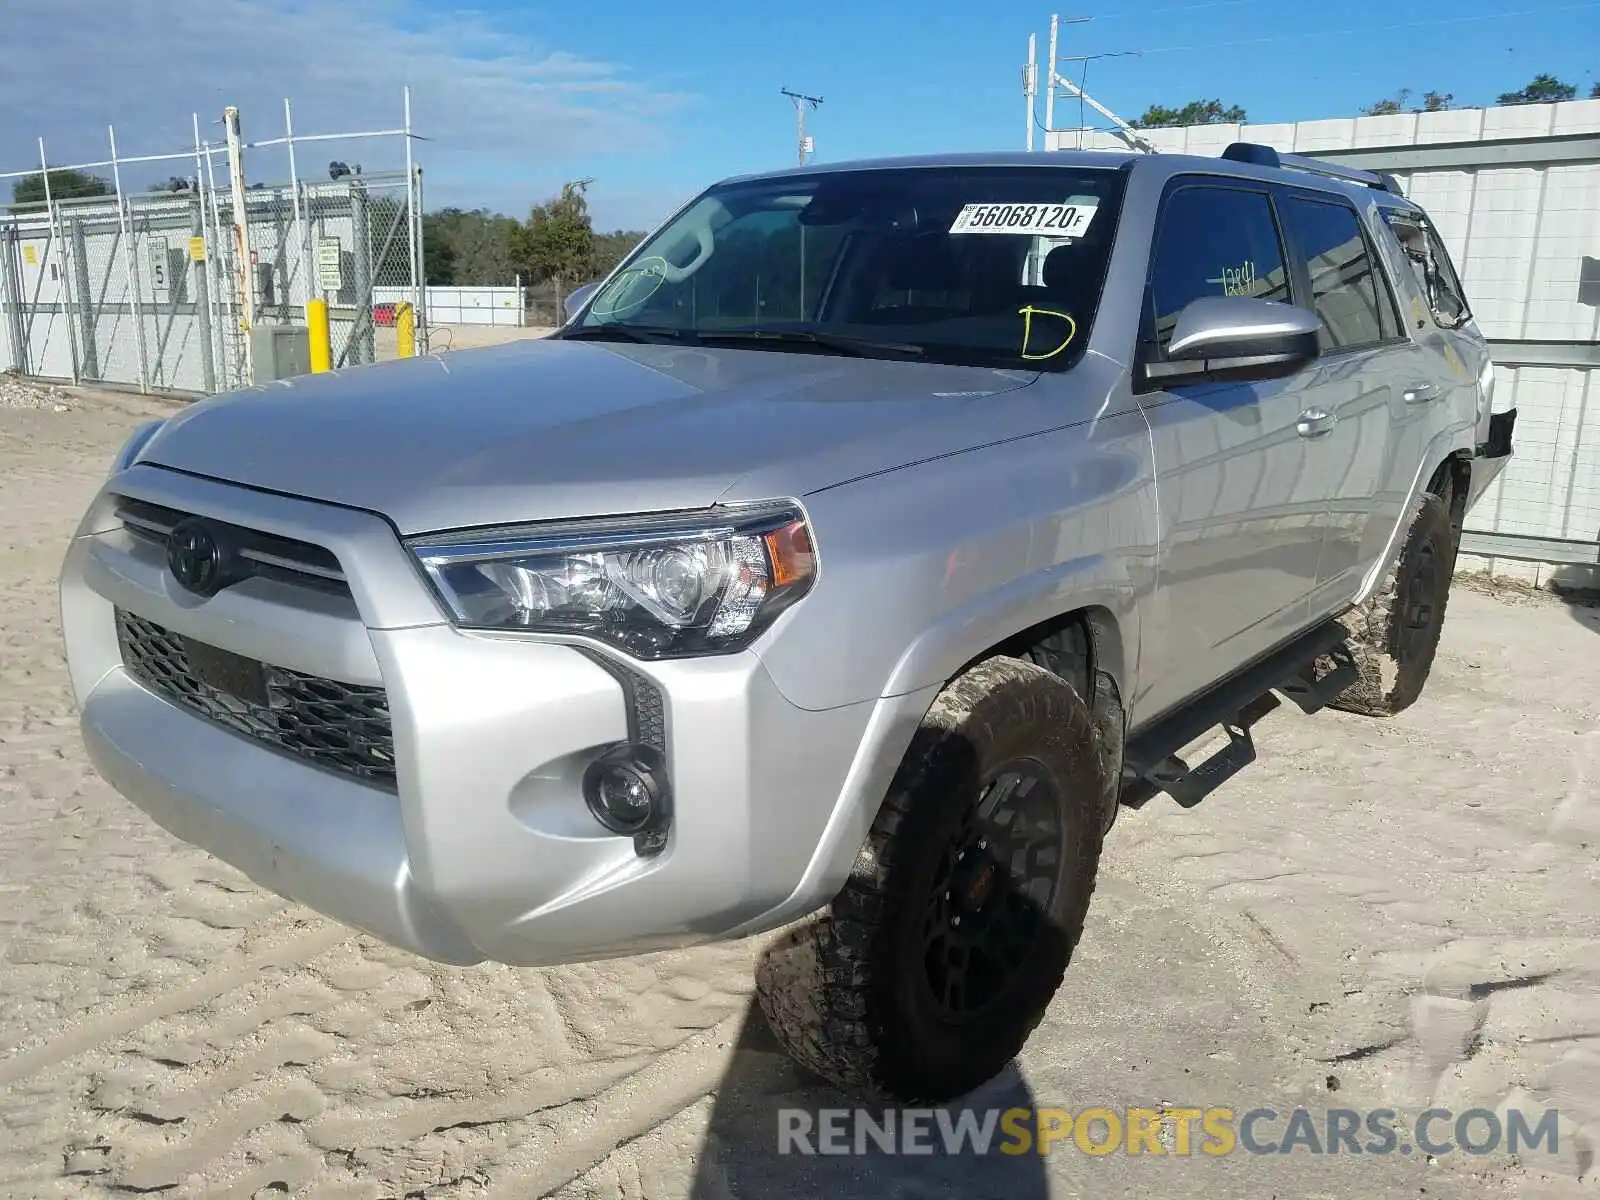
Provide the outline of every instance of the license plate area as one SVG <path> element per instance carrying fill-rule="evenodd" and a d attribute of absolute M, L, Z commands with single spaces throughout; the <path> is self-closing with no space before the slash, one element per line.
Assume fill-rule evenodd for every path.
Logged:
<path fill-rule="evenodd" d="M 184 637 L 182 642 L 191 672 L 196 680 L 230 697 L 258 707 L 269 707 L 266 671 L 262 662 Z"/>

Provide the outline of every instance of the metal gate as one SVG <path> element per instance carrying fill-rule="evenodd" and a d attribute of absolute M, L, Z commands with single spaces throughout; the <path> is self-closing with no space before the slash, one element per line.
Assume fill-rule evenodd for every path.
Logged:
<path fill-rule="evenodd" d="M 201 187 L 188 192 L 67 200 L 0 217 L 0 368 L 52 379 L 109 383 L 178 392 L 208 393 L 245 386 L 249 380 L 231 195 Z M 364 364 L 393 356 L 392 304 L 374 303 L 374 289 L 413 289 L 418 225 L 415 191 L 399 173 L 246 190 L 248 267 L 257 323 L 302 324 L 311 297 L 328 301 L 335 366 Z"/>

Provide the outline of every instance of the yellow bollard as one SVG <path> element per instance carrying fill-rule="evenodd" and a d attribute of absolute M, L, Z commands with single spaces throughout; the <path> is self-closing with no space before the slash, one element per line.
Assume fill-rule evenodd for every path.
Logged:
<path fill-rule="evenodd" d="M 318 373 L 330 371 L 332 366 L 330 326 L 327 301 L 320 299 L 311 299 L 307 301 L 306 312 L 309 340 L 309 353 L 311 372 Z"/>
<path fill-rule="evenodd" d="M 395 321 L 398 356 L 402 358 L 414 357 L 416 353 L 415 332 L 415 316 L 413 308 L 408 302 L 400 302 L 395 305 Z"/>

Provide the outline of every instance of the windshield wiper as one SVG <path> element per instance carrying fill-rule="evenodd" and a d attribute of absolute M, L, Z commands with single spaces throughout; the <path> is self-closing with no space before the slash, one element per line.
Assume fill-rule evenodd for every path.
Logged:
<path fill-rule="evenodd" d="M 665 326 L 613 323 L 588 326 L 579 326 L 558 334 L 559 338 L 566 340 L 611 340 L 650 344 L 678 343 L 685 340 L 685 334 L 692 336 L 692 331 Z"/>
<path fill-rule="evenodd" d="M 697 339 L 700 344 L 712 345 L 720 343 L 791 345 L 810 345 L 863 357 L 887 354 L 908 357 L 923 357 L 925 348 L 915 344 L 874 340 L 842 334 L 811 330 L 732 329 L 724 330 L 697 331 Z"/>

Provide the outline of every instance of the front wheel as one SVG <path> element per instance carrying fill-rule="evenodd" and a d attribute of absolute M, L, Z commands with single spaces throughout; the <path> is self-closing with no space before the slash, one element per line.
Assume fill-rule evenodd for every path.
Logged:
<path fill-rule="evenodd" d="M 1001 1072 L 1043 1017 L 1079 939 L 1095 882 L 1104 826 L 1102 763 L 1089 710 L 1070 684 L 1035 665 L 1002 656 L 985 661 L 949 684 L 924 718 L 843 891 L 826 910 L 780 938 L 764 955 L 757 974 L 758 997 L 769 1026 L 795 1060 L 838 1088 L 862 1098 L 939 1103 L 971 1090 Z"/>

